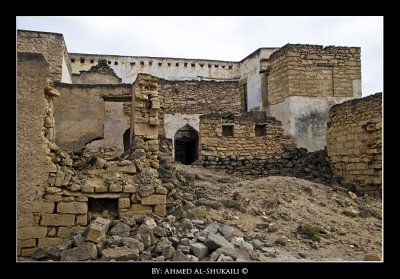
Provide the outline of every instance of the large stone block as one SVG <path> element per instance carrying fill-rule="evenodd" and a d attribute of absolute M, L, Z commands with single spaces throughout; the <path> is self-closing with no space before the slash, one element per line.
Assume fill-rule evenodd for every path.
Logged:
<path fill-rule="evenodd" d="M 62 251 L 61 254 L 61 261 L 84 261 L 93 259 L 93 260 L 97 258 L 98 253 L 96 245 L 92 243 L 85 243 L 77 247 Z"/>
<path fill-rule="evenodd" d="M 62 203 L 58 203 L 57 208 L 57 212 L 60 213 L 80 214 L 87 214 L 88 208 L 87 203 L 83 202 L 72 202 L 66 203 L 60 202 Z"/>
<path fill-rule="evenodd" d="M 32 212 L 37 213 L 53 213 L 54 209 L 54 202 L 47 202 L 43 201 L 41 202 L 34 202 L 32 205 Z"/>
<path fill-rule="evenodd" d="M 152 208 L 148 209 L 138 210 L 129 210 L 124 212 L 120 212 L 120 216 L 124 216 L 129 217 L 136 216 L 147 215 L 147 213 L 151 213 L 152 212 Z"/>
<path fill-rule="evenodd" d="M 36 245 L 36 239 L 24 239 L 22 240 L 18 240 L 18 248 L 28 248 L 35 247 Z"/>
<path fill-rule="evenodd" d="M 36 248 L 24 248 L 21 250 L 21 254 L 19 254 L 23 257 L 31 257 L 36 250 L 38 249 Z"/>
<path fill-rule="evenodd" d="M 86 226 L 87 224 L 88 219 L 87 214 L 83 214 L 85 215 L 77 215 L 76 218 L 76 223 L 77 225 L 81 225 Z"/>
<path fill-rule="evenodd" d="M 137 136 L 141 136 L 156 135 L 158 134 L 158 126 L 153 126 L 146 124 L 136 124 L 135 127 L 135 133 L 133 133 Z"/>
<path fill-rule="evenodd" d="M 42 238 L 44 238 L 47 234 L 47 228 L 43 227 L 26 227 L 22 228 L 19 228 L 17 231 L 17 235 L 18 239 L 22 240 L 23 239 Z"/>
<path fill-rule="evenodd" d="M 130 206 L 130 199 L 128 198 L 120 198 L 118 201 L 118 205 L 120 209 L 127 208 L 131 207 Z"/>
<path fill-rule="evenodd" d="M 162 217 L 166 216 L 166 205 L 155 205 L 154 208 L 154 214 L 158 215 L 158 216 Z"/>
<path fill-rule="evenodd" d="M 42 217 L 41 221 L 41 225 L 46 226 L 73 226 L 75 222 L 75 215 L 65 214 L 43 214 Z"/>
<path fill-rule="evenodd" d="M 166 195 L 150 195 L 152 196 L 142 197 L 141 203 L 144 205 L 157 205 L 166 204 Z"/>
<path fill-rule="evenodd" d="M 122 247 L 117 247 L 113 248 L 105 249 L 102 252 L 102 259 L 105 260 L 128 261 L 129 260 L 138 260 L 139 258 L 139 250 L 134 248 Z"/>
<path fill-rule="evenodd" d="M 97 243 L 98 243 L 104 239 L 109 228 L 111 221 L 100 217 L 98 217 L 98 218 L 90 223 L 88 231 L 86 238 L 87 241 L 91 241 Z"/>
<path fill-rule="evenodd" d="M 58 228 L 57 237 L 65 238 L 69 238 L 72 232 L 73 233 L 82 233 L 84 230 L 84 228 L 80 227 L 60 227 Z"/>
<path fill-rule="evenodd" d="M 40 248 L 54 246 L 62 244 L 65 242 L 66 242 L 67 239 L 63 238 L 51 238 L 47 237 L 45 238 L 39 239 L 38 246 Z"/>

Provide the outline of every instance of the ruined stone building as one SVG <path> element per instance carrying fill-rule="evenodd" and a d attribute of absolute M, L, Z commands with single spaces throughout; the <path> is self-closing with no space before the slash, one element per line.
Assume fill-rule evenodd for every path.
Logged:
<path fill-rule="evenodd" d="M 222 169 L 237 175 L 311 175 L 312 169 L 306 174 L 301 159 L 310 151 L 323 150 L 326 145 L 326 132 L 330 106 L 361 97 L 361 75 L 360 48 L 289 44 L 279 48 L 260 48 L 238 62 L 212 60 L 68 53 L 62 34 L 18 30 L 17 39 L 18 62 L 17 81 L 17 142 L 18 255 L 31 255 L 36 248 L 62 243 L 71 232 L 87 225 L 89 217 L 107 208 L 107 212 L 121 216 L 129 216 L 151 212 L 163 216 L 167 211 L 169 189 L 163 184 L 172 175 L 161 154 L 168 154 L 184 164 L 196 163 L 208 167 Z M 327 149 L 335 167 L 341 162 L 348 165 L 339 167 L 347 173 L 336 173 L 344 176 L 357 174 L 350 169 L 368 172 L 369 179 L 363 179 L 364 185 L 381 185 L 378 176 L 381 172 L 380 142 L 373 142 L 372 132 L 379 138 L 380 126 L 379 101 L 372 105 L 377 112 L 372 121 L 360 118 L 357 125 L 370 134 L 364 138 L 374 155 L 356 162 L 343 152 L 344 145 L 336 145 L 335 129 L 346 129 L 341 123 L 344 119 L 336 116 L 341 109 L 334 110 L 328 132 L 328 140 L 334 147 Z M 320 166 L 321 171 L 331 172 L 328 164 Z M 352 101 L 343 109 L 348 113 Z M 373 162 L 374 167 L 368 167 L 369 162 Z M 365 151 L 359 150 L 355 157 Z M 347 182 L 357 182 L 356 178 Z"/>

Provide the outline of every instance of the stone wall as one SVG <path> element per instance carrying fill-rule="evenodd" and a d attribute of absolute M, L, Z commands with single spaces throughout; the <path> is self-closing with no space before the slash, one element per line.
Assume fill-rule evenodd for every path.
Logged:
<path fill-rule="evenodd" d="M 382 184 L 382 93 L 378 93 L 364 98 L 351 100 L 338 105 L 333 106 L 330 111 L 330 120 L 327 131 L 327 149 L 335 175 L 343 178 L 344 182 L 354 184 L 359 191 L 380 193 Z"/>
<path fill-rule="evenodd" d="M 160 130 L 161 136 L 164 136 L 173 143 L 174 133 L 169 132 L 165 133 L 166 128 L 176 131 L 187 124 L 192 125 L 198 132 L 198 127 L 193 123 L 198 123 L 198 116 L 202 114 L 227 112 L 227 111 L 235 113 L 241 110 L 239 87 L 238 81 L 226 81 L 222 82 L 210 81 L 171 81 L 160 79 L 160 125 L 165 128 Z M 168 125 L 163 124 L 165 115 L 169 115 L 167 117 Z M 193 115 L 189 118 L 187 115 Z M 174 127 L 179 124 L 179 127 Z"/>
<path fill-rule="evenodd" d="M 235 164 L 231 162 L 243 161 L 266 160 L 283 154 L 285 147 L 289 148 L 294 146 L 293 140 L 283 135 L 283 130 L 280 122 L 273 118 L 261 113 L 249 113 L 238 115 L 228 113 L 224 114 L 216 114 L 202 115 L 200 118 L 200 154 L 204 166 L 223 165 L 227 162 L 227 169 L 238 171 L 247 174 L 258 172 L 252 165 L 238 167 L 234 168 Z M 265 135 L 259 136 L 255 136 L 255 125 L 260 125 L 264 131 Z M 229 129 L 233 129 L 233 136 L 223 136 L 225 127 Z"/>
<path fill-rule="evenodd" d="M 17 33 L 17 51 L 22 52 L 41 53 L 49 64 L 51 81 L 61 81 L 67 83 L 72 83 L 71 78 L 71 66 L 63 35 L 58 33 L 38 32 L 34 31 L 18 30 Z"/>
<path fill-rule="evenodd" d="M 261 112 L 257 113 L 249 113 L 238 115 L 234 115 L 229 113 L 217 115 L 213 114 L 200 116 L 200 151 L 201 157 L 198 163 L 207 168 L 226 170 L 227 173 L 242 176 L 260 176 L 277 175 L 292 176 L 307 179 L 313 181 L 330 184 L 339 182 L 334 176 L 325 150 L 310 152 L 303 148 L 297 148 L 294 143 L 292 138 L 284 135 L 281 123 L 274 118 L 266 116 Z M 224 126 L 233 126 L 233 136 L 224 136 Z"/>
<path fill-rule="evenodd" d="M 164 114 L 173 114 L 177 113 L 186 114 L 202 114 L 228 112 L 227 111 L 235 113 L 240 111 L 240 98 L 238 81 L 226 81 L 222 82 L 210 81 L 172 81 L 160 79 L 160 90 L 161 113 Z"/>
<path fill-rule="evenodd" d="M 41 214 L 48 213 L 52 213 L 54 209 L 54 203 L 48 203 L 43 200 L 43 196 L 47 182 L 48 173 L 56 170 L 56 166 L 52 162 L 49 156 L 50 151 L 48 147 L 49 141 L 46 137 L 51 137 L 49 130 L 54 125 L 51 104 L 52 98 L 56 92 L 50 86 L 48 79 L 50 75 L 49 68 L 49 64 L 41 54 L 33 53 L 22 53 L 18 52 L 17 61 L 18 65 L 17 78 L 17 182 L 17 237 L 18 241 L 17 245 L 18 255 L 26 256 L 31 254 L 36 246 L 44 241 L 49 232 L 48 228 L 40 226 L 40 222 Z"/>
<path fill-rule="evenodd" d="M 61 94 L 61 97 L 56 99 L 54 104 L 56 123 L 56 143 L 63 149 L 69 151 L 78 150 L 84 147 L 88 143 L 92 141 L 104 138 L 105 108 L 105 103 L 102 96 L 112 96 L 131 95 L 131 85 L 97 85 L 75 84 L 56 84 L 57 88 Z"/>
<path fill-rule="evenodd" d="M 358 47 L 341 47 L 329 46 L 325 47 L 318 45 L 298 45 L 288 44 L 276 51 L 267 59 L 261 61 L 261 71 L 269 76 L 267 78 L 268 104 L 276 104 L 283 101 L 286 97 L 293 96 L 326 97 L 361 97 L 361 64 L 360 57 L 361 49 Z"/>

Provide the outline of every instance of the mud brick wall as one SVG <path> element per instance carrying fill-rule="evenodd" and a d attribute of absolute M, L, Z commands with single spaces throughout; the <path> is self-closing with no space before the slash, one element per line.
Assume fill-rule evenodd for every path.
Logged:
<path fill-rule="evenodd" d="M 31 255 L 36 247 L 47 243 L 47 236 L 52 233 L 49 228 L 41 225 L 41 216 L 53 212 L 55 208 L 54 203 L 44 201 L 43 197 L 49 173 L 56 171 L 56 165 L 51 161 L 49 146 L 52 143 L 47 140 L 52 138 L 52 130 L 54 123 L 52 104 L 52 97 L 58 94 L 51 86 L 49 66 L 42 54 L 32 53 L 18 53 L 17 60 L 18 64 L 17 81 L 17 104 L 18 108 L 17 121 L 17 230 L 17 254 L 21 256 Z"/>
<path fill-rule="evenodd" d="M 49 64 L 50 73 L 50 77 L 52 81 L 61 81 L 63 77 L 63 64 L 68 68 L 64 70 L 71 72 L 71 67 L 68 54 L 63 35 L 56 33 L 38 32 L 32 31 L 18 30 L 17 39 L 17 48 L 18 52 L 41 53 Z"/>
<path fill-rule="evenodd" d="M 338 176 L 343 178 L 344 182 L 354 184 L 359 191 L 380 194 L 382 183 L 382 93 L 376 93 L 376 94 L 362 98 L 349 101 L 333 106 L 330 111 L 330 120 L 327 131 L 327 145 L 328 155 L 331 161 L 334 173 Z"/>
<path fill-rule="evenodd" d="M 361 49 L 358 47 L 339 47 L 329 46 L 325 47 L 318 45 L 296 45 L 288 44 L 272 54 L 267 60 L 261 62 L 263 71 L 268 74 L 268 100 L 269 104 L 276 104 L 281 102 L 286 98 L 290 96 L 331 97 L 356 97 L 361 96 L 361 62 L 360 57 Z"/>

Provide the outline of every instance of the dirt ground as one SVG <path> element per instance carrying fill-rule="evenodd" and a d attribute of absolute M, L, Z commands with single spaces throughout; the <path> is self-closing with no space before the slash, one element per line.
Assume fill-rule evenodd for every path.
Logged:
<path fill-rule="evenodd" d="M 231 176 L 224 173 L 193 166 L 177 165 L 178 170 L 195 176 L 194 185 L 197 192 L 206 199 L 223 205 L 215 209 L 209 207 L 208 212 L 209 218 L 236 228 L 234 232 L 237 237 L 259 238 L 266 247 L 264 253 L 266 261 L 362 261 L 366 259 L 382 259 L 382 199 L 367 196 L 358 196 L 342 188 L 329 186 L 291 177 L 274 176 L 250 180 Z"/>

